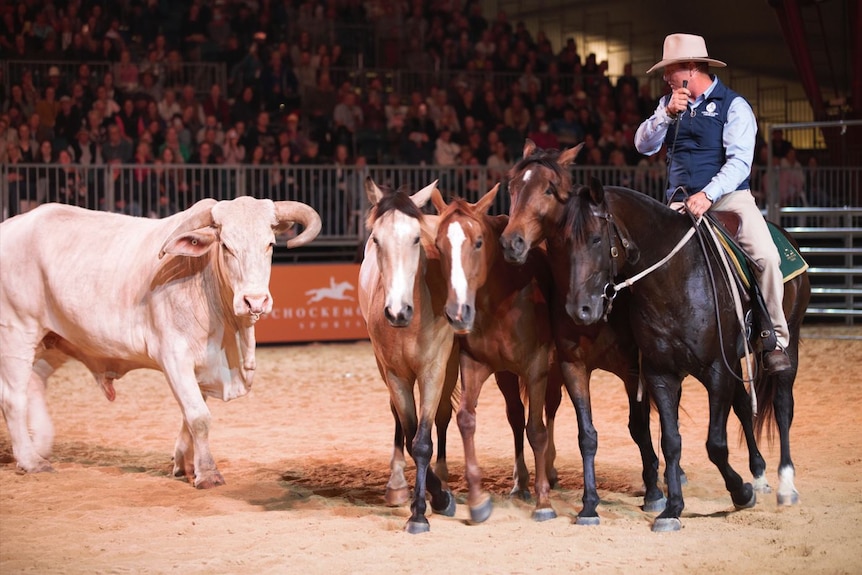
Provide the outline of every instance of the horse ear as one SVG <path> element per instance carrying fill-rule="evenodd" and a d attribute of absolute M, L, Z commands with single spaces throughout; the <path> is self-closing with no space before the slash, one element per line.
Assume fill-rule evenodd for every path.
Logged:
<path fill-rule="evenodd" d="M 411 196 L 411 199 L 416 206 L 416 207 L 421 208 L 427 203 L 430 198 L 432 193 L 436 188 L 438 181 L 437 179 L 430 184 L 417 192 Z"/>
<path fill-rule="evenodd" d="M 367 176 L 364 183 L 365 191 L 369 202 L 372 206 L 376 205 L 382 199 L 383 193 L 377 185 L 370 176 Z"/>
<path fill-rule="evenodd" d="M 591 177 L 589 189 L 590 193 L 591 200 L 594 204 L 598 205 L 604 203 L 604 189 L 602 184 L 596 177 Z"/>
<path fill-rule="evenodd" d="M 558 162 L 561 166 L 567 166 L 574 163 L 575 160 L 584 145 L 583 141 L 582 143 L 572 148 L 567 149 L 560 154 Z"/>
<path fill-rule="evenodd" d="M 522 155 L 523 158 L 527 158 L 535 151 L 536 145 L 531 139 L 527 138 L 525 141 L 523 150 Z"/>
<path fill-rule="evenodd" d="M 436 209 L 438 213 L 442 213 L 446 209 L 447 205 L 439 189 L 435 187 L 431 195 L 431 201 L 433 205 Z"/>
<path fill-rule="evenodd" d="M 476 211 L 483 214 L 487 213 L 490 207 L 493 203 L 499 190 L 500 184 L 498 183 L 481 198 L 474 205 Z"/>

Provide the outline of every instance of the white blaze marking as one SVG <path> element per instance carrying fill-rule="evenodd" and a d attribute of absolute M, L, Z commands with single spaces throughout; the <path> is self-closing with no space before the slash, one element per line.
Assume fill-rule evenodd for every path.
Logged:
<path fill-rule="evenodd" d="M 464 243 L 466 236 L 460 224 L 456 223 L 448 226 L 447 235 L 451 246 L 452 256 L 452 269 L 450 281 L 457 298 L 459 305 L 464 303 L 466 299 L 467 281 L 463 266 L 461 248 Z"/>
<path fill-rule="evenodd" d="M 530 180 L 533 174 L 531 169 L 528 169 L 524 174 L 522 179 L 526 184 Z"/>
<path fill-rule="evenodd" d="M 396 214 L 392 232 L 398 246 L 402 248 L 393 261 L 392 278 L 392 283 L 390 287 L 390 305 L 397 304 L 400 312 L 401 304 L 405 301 L 408 290 L 412 296 L 412 281 L 416 270 L 415 265 L 411 270 L 408 266 L 410 252 L 414 247 L 412 242 L 417 232 L 415 219 Z"/>

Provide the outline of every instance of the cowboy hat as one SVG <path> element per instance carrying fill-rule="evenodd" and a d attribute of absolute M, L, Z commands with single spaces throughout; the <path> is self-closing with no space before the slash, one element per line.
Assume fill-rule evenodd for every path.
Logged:
<path fill-rule="evenodd" d="M 673 63 L 693 61 L 701 62 L 705 62 L 712 66 L 721 67 L 726 67 L 725 63 L 708 57 L 705 41 L 703 37 L 695 35 L 678 33 L 669 35 L 665 38 L 663 49 L 663 55 L 662 60 L 650 68 L 646 73 L 649 74 L 658 69 L 663 68 Z"/>

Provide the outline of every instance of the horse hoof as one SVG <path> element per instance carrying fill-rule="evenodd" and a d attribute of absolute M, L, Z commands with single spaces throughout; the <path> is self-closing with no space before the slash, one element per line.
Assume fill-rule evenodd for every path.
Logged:
<path fill-rule="evenodd" d="M 482 504 L 470 508 L 470 523 L 477 524 L 486 521 L 491 515 L 493 508 L 493 504 L 491 499 L 489 496 Z"/>
<path fill-rule="evenodd" d="M 575 524 L 585 526 L 596 526 L 600 524 L 600 518 L 597 516 L 580 516 L 580 515 L 576 517 Z"/>
<path fill-rule="evenodd" d="M 391 488 L 387 487 L 384 496 L 384 501 L 387 506 L 392 507 L 398 507 L 406 503 L 409 499 L 409 487 L 397 488 Z"/>
<path fill-rule="evenodd" d="M 517 499 L 525 502 L 529 502 L 532 498 L 530 490 L 517 487 L 515 487 L 509 494 L 510 499 Z"/>
<path fill-rule="evenodd" d="M 772 489 L 767 480 L 765 476 L 755 477 L 752 483 L 754 488 L 757 493 L 766 494 L 771 493 Z"/>
<path fill-rule="evenodd" d="M 734 501 L 734 505 L 737 510 L 745 509 L 754 507 L 756 503 L 756 491 L 752 488 L 750 484 L 746 484 L 746 488 L 751 489 L 751 497 L 745 502 L 740 504 Z"/>
<path fill-rule="evenodd" d="M 792 506 L 798 504 L 799 501 L 798 492 L 794 491 L 788 494 L 777 493 L 777 504 L 780 506 Z"/>
<path fill-rule="evenodd" d="M 652 532 L 668 532 L 679 531 L 681 528 L 681 521 L 677 518 L 657 518 L 652 525 Z"/>
<path fill-rule="evenodd" d="M 439 508 L 435 507 L 432 501 L 432 510 L 434 513 L 449 517 L 453 517 L 455 515 L 456 507 L 456 501 L 454 496 L 451 491 L 447 490 L 443 492 L 447 499 L 446 504 Z"/>
<path fill-rule="evenodd" d="M 537 522 L 541 522 L 550 520 L 555 519 L 557 515 L 553 508 L 549 507 L 547 508 L 535 509 L 532 514 L 532 519 Z"/>
<path fill-rule="evenodd" d="M 430 531 L 430 526 L 426 519 L 424 522 L 420 521 L 411 521 L 406 522 L 405 529 L 406 532 L 412 534 L 417 534 L 426 533 Z"/>
<path fill-rule="evenodd" d="M 648 512 L 650 513 L 663 511 L 666 507 L 667 501 L 666 497 L 662 497 L 655 500 L 647 501 L 645 500 L 642 508 L 644 512 Z"/>

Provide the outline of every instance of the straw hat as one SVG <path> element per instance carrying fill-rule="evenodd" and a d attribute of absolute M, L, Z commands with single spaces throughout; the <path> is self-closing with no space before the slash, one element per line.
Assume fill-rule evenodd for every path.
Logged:
<path fill-rule="evenodd" d="M 692 61 L 705 62 L 712 66 L 719 67 L 726 67 L 725 63 L 715 59 L 709 58 L 704 38 L 696 35 L 678 33 L 669 35 L 665 39 L 663 49 L 663 55 L 662 60 L 647 70 L 647 74 L 651 73 L 656 70 L 675 63 Z"/>

